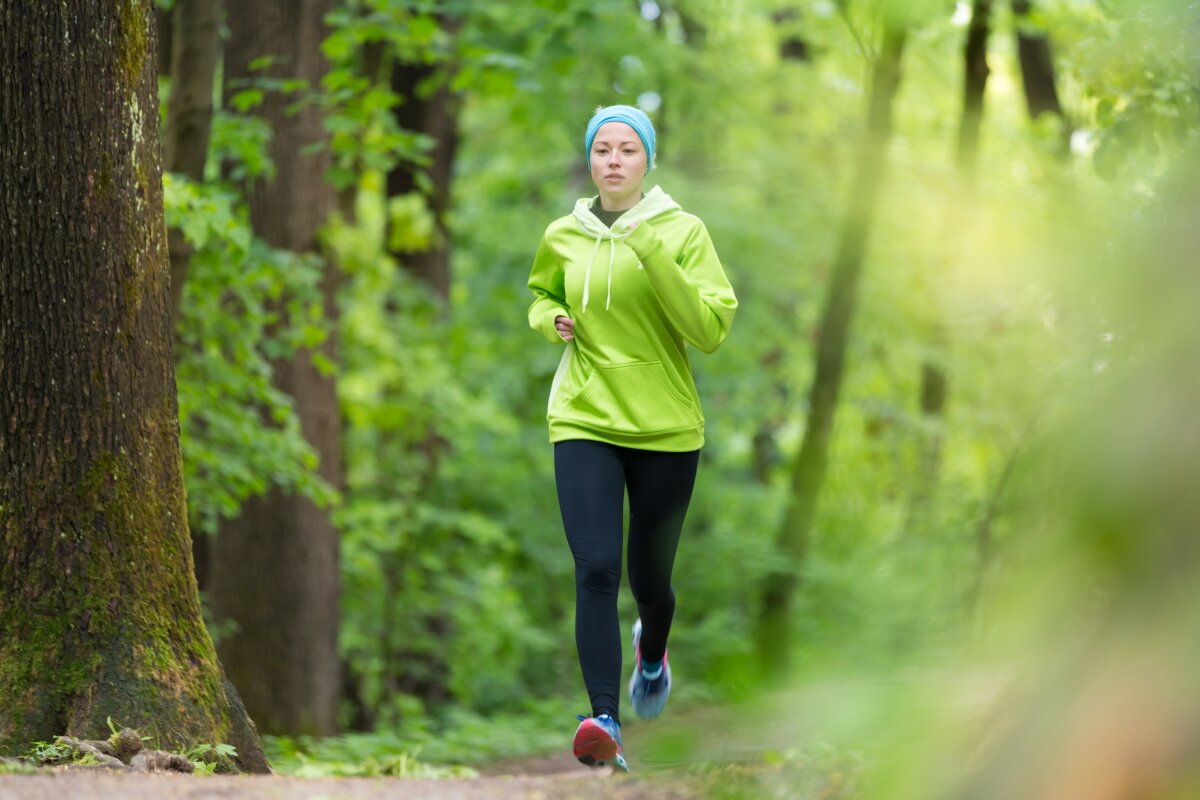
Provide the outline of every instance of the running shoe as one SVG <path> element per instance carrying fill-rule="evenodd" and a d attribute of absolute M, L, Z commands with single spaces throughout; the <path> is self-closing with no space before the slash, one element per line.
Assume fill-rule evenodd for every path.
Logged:
<path fill-rule="evenodd" d="M 629 686 L 631 704 L 636 714 L 643 719 L 651 719 L 659 716 L 666 704 L 672 685 L 671 669 L 665 651 L 659 674 L 653 678 L 646 678 L 642 670 L 642 657 L 640 647 L 640 640 L 642 632 L 642 624 L 639 618 L 633 626 L 633 643 L 636 656 L 635 665 Z"/>
<path fill-rule="evenodd" d="M 610 765 L 617 769 L 628 772 L 628 768 L 623 756 L 623 748 L 619 724 L 607 714 L 602 714 L 597 717 L 585 717 L 581 715 L 577 717 L 581 722 L 575 734 L 573 748 L 575 757 L 583 764 L 596 767 Z"/>

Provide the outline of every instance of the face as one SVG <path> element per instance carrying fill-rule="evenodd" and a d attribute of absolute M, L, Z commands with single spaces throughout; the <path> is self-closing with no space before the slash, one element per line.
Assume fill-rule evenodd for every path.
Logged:
<path fill-rule="evenodd" d="M 640 198 L 642 185 L 647 169 L 647 153 L 635 130 L 625 122 L 611 121 L 600 126 L 593 141 L 590 153 L 591 176 L 607 207 L 613 201 L 619 203 Z"/>

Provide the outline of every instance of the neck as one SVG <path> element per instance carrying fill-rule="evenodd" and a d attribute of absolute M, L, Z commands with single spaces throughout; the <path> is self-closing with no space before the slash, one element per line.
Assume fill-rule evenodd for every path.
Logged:
<path fill-rule="evenodd" d="M 601 208 L 606 211 L 624 211 L 634 207 L 643 198 L 643 194 L 640 190 L 634 194 L 627 196 L 615 197 L 602 191 L 600 193 L 600 200 Z"/>

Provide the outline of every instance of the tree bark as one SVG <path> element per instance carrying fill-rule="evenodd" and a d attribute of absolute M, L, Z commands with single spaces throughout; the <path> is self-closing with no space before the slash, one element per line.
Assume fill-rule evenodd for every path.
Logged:
<path fill-rule="evenodd" d="M 808 62 L 812 59 L 811 47 L 802 35 L 802 26 L 801 22 L 802 14 L 800 7 L 793 5 L 789 5 L 772 12 L 772 20 L 777 30 L 783 28 L 779 43 L 779 54 L 781 59 Z"/>
<path fill-rule="evenodd" d="M 222 6 L 222 0 L 176 0 L 169 30 L 175 43 L 169 48 L 170 89 L 166 127 L 163 146 L 165 171 L 184 174 L 196 183 L 203 180 L 211 130 L 213 85 L 219 46 L 218 30 Z M 168 228 L 171 282 L 171 316 L 176 337 L 182 317 L 182 296 L 192 249 L 180 229 Z M 209 536 L 202 532 L 193 532 L 192 547 L 197 582 L 202 592 L 209 589 Z"/>
<path fill-rule="evenodd" d="M 828 445 L 832 430 L 865 249 L 879 193 L 891 131 L 892 102 L 899 84 L 901 59 L 906 36 L 902 30 L 885 29 L 881 52 L 875 64 L 868 110 L 867 134 L 861 149 L 847 217 L 841 230 L 832 279 L 822 316 L 815 371 L 804 438 L 793 464 L 790 497 L 777 542 L 782 564 L 766 578 L 757 632 L 759 663 L 768 673 L 781 674 L 788 664 L 791 641 L 791 609 L 809 542 L 811 529 L 826 468 Z"/>
<path fill-rule="evenodd" d="M 989 38 L 992 0 L 974 0 L 964 53 L 964 101 L 957 142 L 956 160 L 960 172 L 968 173 L 973 172 L 977 159 L 979 137 L 984 105 L 984 97 L 990 70 L 987 60 L 987 43 Z"/>
<path fill-rule="evenodd" d="M 1062 116 L 1062 111 L 1056 87 L 1056 78 L 1050 41 L 1044 34 L 1031 32 L 1028 25 L 1032 3 L 1028 0 L 1012 0 L 1012 8 L 1017 24 L 1018 59 L 1021 67 L 1023 86 L 1030 116 L 1035 119 L 1044 112 Z"/>
<path fill-rule="evenodd" d="M 170 65 L 170 91 L 164 145 L 164 170 L 183 174 L 197 183 L 203 180 L 211 130 L 213 85 L 219 46 L 218 31 L 222 5 L 221 0 L 177 0 L 172 17 L 173 42 Z M 191 251 L 180 230 L 170 229 L 168 236 L 171 265 L 171 302 L 172 318 L 177 325 L 181 317 L 181 298 Z"/>
<path fill-rule="evenodd" d="M 68 0 L 58 3 L 10 2 L 0 9 L 0 233 L 0 751 L 25 751 L 33 742 L 64 734 L 93 738 L 108 735 L 107 718 L 139 729 L 167 748 L 222 741 L 237 744 L 243 767 L 266 769 L 254 728 L 227 682 L 203 622 L 191 563 L 173 367 L 158 125 L 154 8 L 150 0 L 102 3 Z"/>
<path fill-rule="evenodd" d="M 172 55 L 171 50 L 173 39 L 173 26 L 172 13 L 156 4 L 155 7 L 156 25 L 158 33 L 158 60 L 157 75 L 162 75 L 169 75 Z"/>
<path fill-rule="evenodd" d="M 337 633 L 339 606 L 339 537 L 327 510 L 316 507 L 309 499 L 275 490 L 246 502 L 239 517 L 222 525 L 213 547 L 211 606 L 216 619 L 235 619 L 239 630 L 220 642 L 219 649 L 231 677 L 242 690 L 246 705 L 264 731 L 282 734 L 330 734 L 336 730 L 336 708 L 340 685 Z M 294 98 L 269 91 L 259 111 L 272 126 L 271 156 L 278 169 L 275 179 L 256 179 L 250 190 L 249 204 L 252 227 L 270 245 L 299 252 L 318 251 L 318 231 L 336 205 L 335 191 L 324 179 L 329 162 L 328 148 L 313 153 L 311 146 L 325 141 L 321 111 L 311 103 L 289 114 Z M 333 0 L 263 0 L 229 5 L 230 36 L 225 59 L 226 94 L 237 91 L 237 81 L 249 78 L 301 78 L 316 86 L 327 67 L 319 47 L 325 35 L 323 18 L 333 6 Z M 273 363 L 275 384 L 294 398 L 303 434 L 320 456 L 319 474 L 335 487 L 342 485 L 338 406 L 334 380 L 316 370 L 311 352 L 301 352 L 290 360 Z M 324 286 L 326 312 L 333 320 L 334 269 L 327 259 Z M 276 56 L 266 72 L 250 72 L 251 61 L 265 55 Z M 326 358 L 335 358 L 332 339 L 321 348 Z"/>

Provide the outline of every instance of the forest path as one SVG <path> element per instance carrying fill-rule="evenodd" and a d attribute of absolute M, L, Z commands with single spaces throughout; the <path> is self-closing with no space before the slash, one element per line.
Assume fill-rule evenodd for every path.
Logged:
<path fill-rule="evenodd" d="M 607 798 L 619 800 L 683 800 L 700 796 L 698 787 L 674 787 L 659 780 L 648 781 L 635 776 L 613 775 L 604 768 L 533 776 L 484 776 L 469 779 L 331 778 L 310 779 L 278 776 L 215 776 L 199 777 L 169 774 L 125 774 L 94 770 L 74 770 L 31 775 L 0 775 L 0 800 L 107 800 L 299 800 L 545 800 Z"/>
<path fill-rule="evenodd" d="M 168 774 L 124 774 L 95 770 L 44 772 L 33 775 L 0 775 L 0 800 L 239 800 L 445 800 L 470 799 L 556 800 L 602 798 L 621 800 L 690 800 L 739 789 L 738 796 L 754 796 L 766 800 L 852 796 L 856 764 L 819 749 L 805 751 L 805 742 L 841 710 L 873 707 L 907 681 L 893 677 L 885 681 L 821 683 L 787 694 L 776 693 L 740 706 L 691 706 L 665 719 L 649 722 L 629 720 L 623 731 L 631 774 L 613 774 L 608 768 L 590 769 L 577 763 L 567 748 L 553 754 L 528 756 L 477 766 L 478 777 L 449 779 L 381 778 L 303 778 L 288 776 L 188 776 Z M 946 691 L 970 701 L 975 693 Z M 764 759 L 764 752 L 777 751 L 773 759 Z M 939 686 L 953 683 L 942 675 Z"/>

